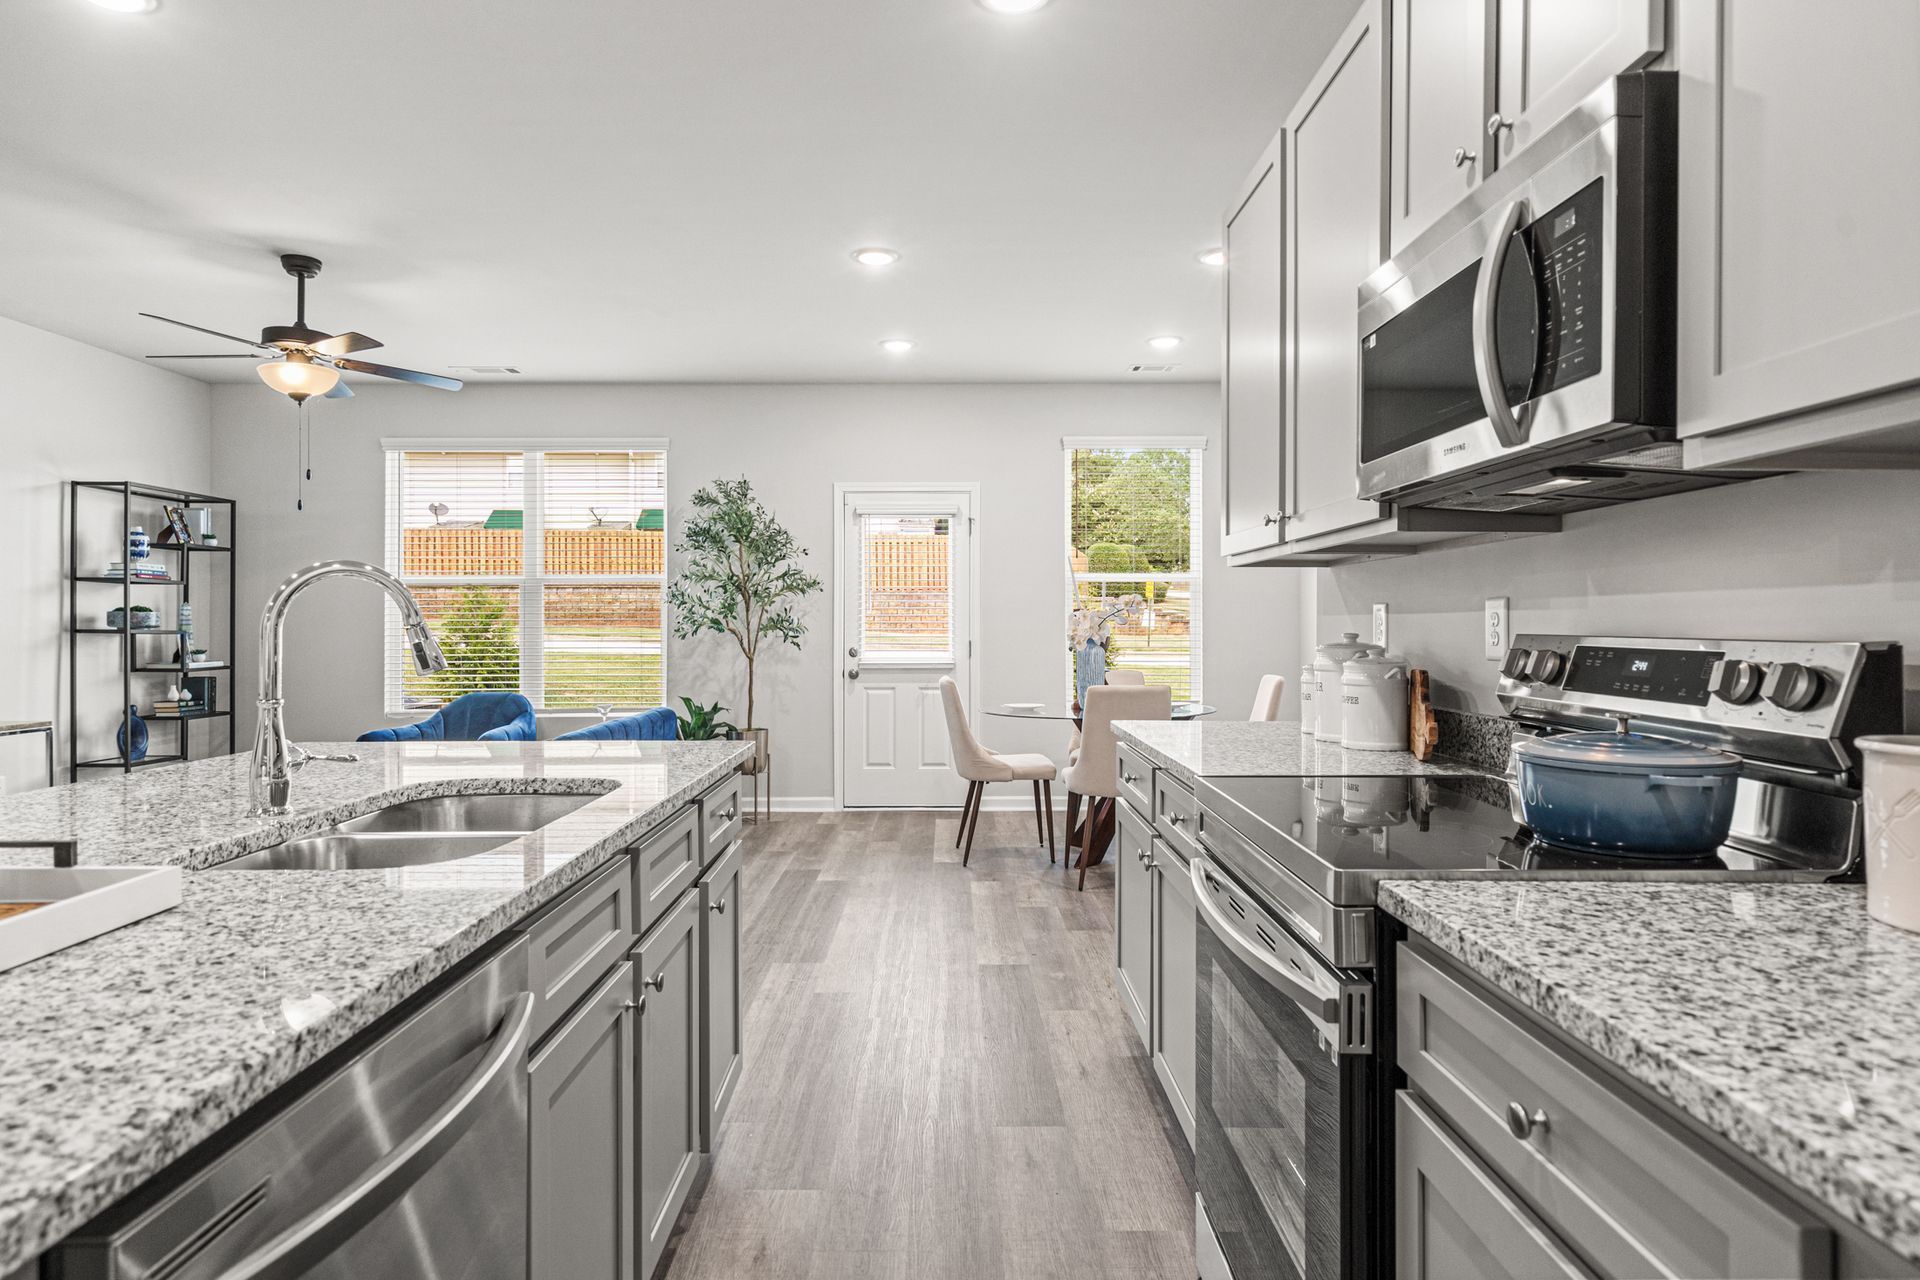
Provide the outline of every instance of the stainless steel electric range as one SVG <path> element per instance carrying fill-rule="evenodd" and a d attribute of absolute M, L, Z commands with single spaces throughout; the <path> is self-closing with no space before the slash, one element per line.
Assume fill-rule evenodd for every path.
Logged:
<path fill-rule="evenodd" d="M 1503 876 L 1538 878 L 1844 879 L 1858 875 L 1861 833 L 1858 736 L 1902 731 L 1901 649 L 1898 645 L 1524 635 L 1503 662 L 1497 693 L 1516 735 L 1613 727 L 1625 716 L 1634 729 L 1728 750 L 1742 759 L 1733 833 L 1714 854 L 1689 861 L 1571 851 L 1539 842 L 1517 817 L 1508 780 L 1500 777 L 1217 777 L 1198 780 L 1200 856 L 1190 866 L 1200 903 L 1195 1167 L 1199 1196 L 1198 1244 L 1203 1280 L 1326 1280 L 1384 1274 L 1390 1263 L 1390 1075 L 1383 1046 L 1392 1016 L 1375 963 L 1384 930 L 1373 902 L 1384 879 Z"/>

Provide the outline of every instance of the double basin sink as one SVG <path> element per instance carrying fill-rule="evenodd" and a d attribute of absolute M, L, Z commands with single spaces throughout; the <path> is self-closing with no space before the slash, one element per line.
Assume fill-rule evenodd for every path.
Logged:
<path fill-rule="evenodd" d="M 593 794 L 480 794 L 443 796 L 404 801 L 216 865 L 218 869 L 251 870 L 339 870 L 386 869 L 451 861 L 488 851 L 544 827 L 600 797 Z"/>

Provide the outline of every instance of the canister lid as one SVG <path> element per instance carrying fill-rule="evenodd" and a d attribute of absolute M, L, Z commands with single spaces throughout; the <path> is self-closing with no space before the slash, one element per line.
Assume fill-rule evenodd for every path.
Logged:
<path fill-rule="evenodd" d="M 1375 646 L 1359 642 L 1359 633 L 1342 633 L 1340 640 L 1327 642 L 1317 646 L 1316 652 L 1320 661 L 1338 663 L 1372 650 Z"/>

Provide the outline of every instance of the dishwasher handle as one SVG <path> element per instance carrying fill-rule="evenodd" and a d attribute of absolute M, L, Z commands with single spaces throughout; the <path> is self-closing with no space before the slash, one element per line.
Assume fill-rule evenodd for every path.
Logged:
<path fill-rule="evenodd" d="M 331 1201 L 312 1212 L 224 1272 L 222 1280 L 276 1280 L 300 1276 L 389 1205 L 457 1142 L 501 1089 L 510 1087 L 530 1041 L 535 998 L 531 991 L 516 995 L 493 1038 L 493 1045 L 471 1075 L 441 1108 Z"/>

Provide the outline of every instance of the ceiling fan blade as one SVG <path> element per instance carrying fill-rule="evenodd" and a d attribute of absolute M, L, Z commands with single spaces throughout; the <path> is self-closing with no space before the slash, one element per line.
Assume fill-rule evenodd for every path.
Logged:
<path fill-rule="evenodd" d="M 330 356 L 343 356 L 358 351 L 374 349 L 384 346 L 381 342 L 356 332 L 348 332 L 330 337 L 312 344 L 312 349 L 319 353 Z"/>
<path fill-rule="evenodd" d="M 255 340 L 225 333 L 150 313 L 137 313 L 142 316 L 210 335 L 233 341 L 264 350 L 269 349 Z"/>
<path fill-rule="evenodd" d="M 464 384 L 460 380 L 433 374 L 350 359 L 336 358 L 332 362 L 337 369 L 370 374 L 453 391 L 461 390 Z"/>
<path fill-rule="evenodd" d="M 331 389 L 323 394 L 323 398 L 350 398 L 355 394 L 347 382 L 341 380 Z"/>
<path fill-rule="evenodd" d="M 181 354 L 149 355 L 144 358 L 151 360 L 159 359 L 163 360 L 180 359 L 243 359 L 256 360 L 264 358 L 260 353 L 248 352 L 249 353 Z"/>

